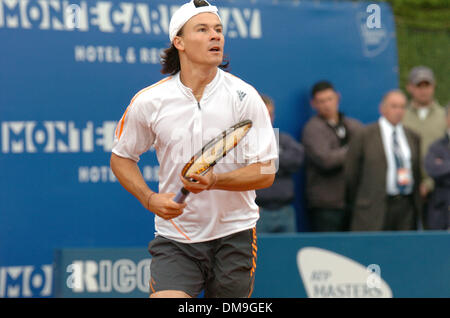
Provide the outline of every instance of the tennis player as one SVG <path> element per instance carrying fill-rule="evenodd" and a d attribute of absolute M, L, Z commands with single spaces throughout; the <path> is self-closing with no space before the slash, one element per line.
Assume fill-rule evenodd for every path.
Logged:
<path fill-rule="evenodd" d="M 216 7 L 203 0 L 195 0 L 183 5 L 174 13 L 169 26 L 169 36 L 172 46 L 166 50 L 162 60 L 162 73 L 171 75 L 136 94 L 118 124 L 111 157 L 111 168 L 122 185 L 139 200 L 144 207 L 155 214 L 155 239 L 149 243 L 149 251 L 152 255 L 150 287 L 150 297 L 196 297 L 204 290 L 204 297 L 249 297 L 253 290 L 257 253 L 255 226 L 259 217 L 258 207 L 255 203 L 255 189 L 265 188 L 273 183 L 275 171 L 273 162 L 277 157 L 277 146 L 270 119 L 265 105 L 257 92 L 252 86 L 222 70 L 224 43 L 223 27 Z M 234 149 L 243 159 L 227 160 L 228 155 L 206 174 L 193 176 L 194 182 L 181 177 L 181 170 L 190 157 L 212 138 L 222 131 L 245 119 L 253 120 L 252 130 L 258 134 L 257 142 L 242 142 Z M 146 184 L 137 165 L 141 154 L 147 151 L 152 145 L 155 149 L 160 166 L 159 173 L 159 193 L 153 192 Z M 172 199 L 183 185 L 191 193 L 183 204 L 176 203 Z"/>

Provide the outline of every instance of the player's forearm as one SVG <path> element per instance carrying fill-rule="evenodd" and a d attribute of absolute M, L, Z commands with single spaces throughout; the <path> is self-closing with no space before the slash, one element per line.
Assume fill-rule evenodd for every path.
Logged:
<path fill-rule="evenodd" d="M 150 193 L 152 192 L 146 183 L 139 169 L 138 165 L 134 161 L 130 159 L 124 158 L 118 156 L 113 153 L 111 156 L 110 164 L 111 168 L 115 175 L 118 180 L 123 187 L 132 194 L 140 201 L 143 206 L 147 208 L 147 199 Z"/>
<path fill-rule="evenodd" d="M 245 191 L 265 188 L 271 186 L 275 177 L 275 169 L 273 163 L 271 162 L 266 164 L 260 163 L 256 163 L 227 173 L 217 174 L 217 180 L 212 188 L 212 189 L 232 191 Z"/>

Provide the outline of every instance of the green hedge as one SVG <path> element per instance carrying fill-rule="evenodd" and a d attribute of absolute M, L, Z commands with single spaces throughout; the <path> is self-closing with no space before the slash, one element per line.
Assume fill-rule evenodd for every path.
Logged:
<path fill-rule="evenodd" d="M 400 79 L 400 87 L 404 89 L 407 83 L 408 74 L 411 68 L 417 65 L 425 65 L 433 69 L 437 81 L 436 98 L 443 106 L 450 102 L 450 4 L 449 0 L 387 0 L 392 7 L 395 15 L 397 39 Z"/>
<path fill-rule="evenodd" d="M 419 65 L 425 65 L 429 67 L 434 71 L 437 83 L 435 96 L 443 107 L 450 102 L 450 33 L 445 31 L 434 31 L 418 30 L 413 28 L 397 25 L 397 40 L 399 64 L 400 76 L 400 87 L 404 89 L 407 83 L 407 79 L 409 71 L 412 67 Z"/>
<path fill-rule="evenodd" d="M 450 30 L 450 4 L 449 0 L 388 0 L 392 7 L 398 24 L 425 29 L 434 30 Z"/>

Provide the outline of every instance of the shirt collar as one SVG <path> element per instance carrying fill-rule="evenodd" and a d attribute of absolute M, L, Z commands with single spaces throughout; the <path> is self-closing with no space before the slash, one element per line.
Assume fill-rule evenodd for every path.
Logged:
<path fill-rule="evenodd" d="M 212 81 L 206 85 L 201 99 L 204 100 L 208 98 L 214 91 L 217 87 L 219 83 L 223 76 L 223 71 L 220 69 L 218 69 L 216 74 Z M 187 97 L 196 99 L 192 91 L 192 89 L 184 85 L 181 81 L 180 76 L 180 72 L 179 72 L 174 76 L 176 77 L 176 81 L 180 89 Z"/>
<path fill-rule="evenodd" d="M 325 122 L 331 126 L 337 126 L 343 123 L 344 119 L 344 114 L 342 112 L 338 112 L 338 122 L 334 123 L 331 121 L 330 121 L 324 117 L 319 114 L 317 114 L 318 117 Z"/>
<path fill-rule="evenodd" d="M 392 134 L 394 130 L 396 130 L 398 134 L 403 128 L 402 124 L 400 123 L 395 126 L 390 123 L 384 116 L 381 116 L 379 120 L 379 122 L 381 126 L 381 128 L 390 134 Z"/>
<path fill-rule="evenodd" d="M 437 106 L 437 102 L 434 100 L 429 104 L 425 106 L 420 106 L 412 100 L 411 101 L 409 105 L 409 106 L 413 111 L 417 113 L 420 108 L 426 107 L 430 112 Z"/>

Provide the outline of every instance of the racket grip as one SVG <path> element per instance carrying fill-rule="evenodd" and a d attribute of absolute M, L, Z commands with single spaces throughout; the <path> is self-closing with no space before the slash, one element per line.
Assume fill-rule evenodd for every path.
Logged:
<path fill-rule="evenodd" d="M 179 203 L 183 203 L 190 192 L 183 187 L 174 198 L 173 201 Z"/>

